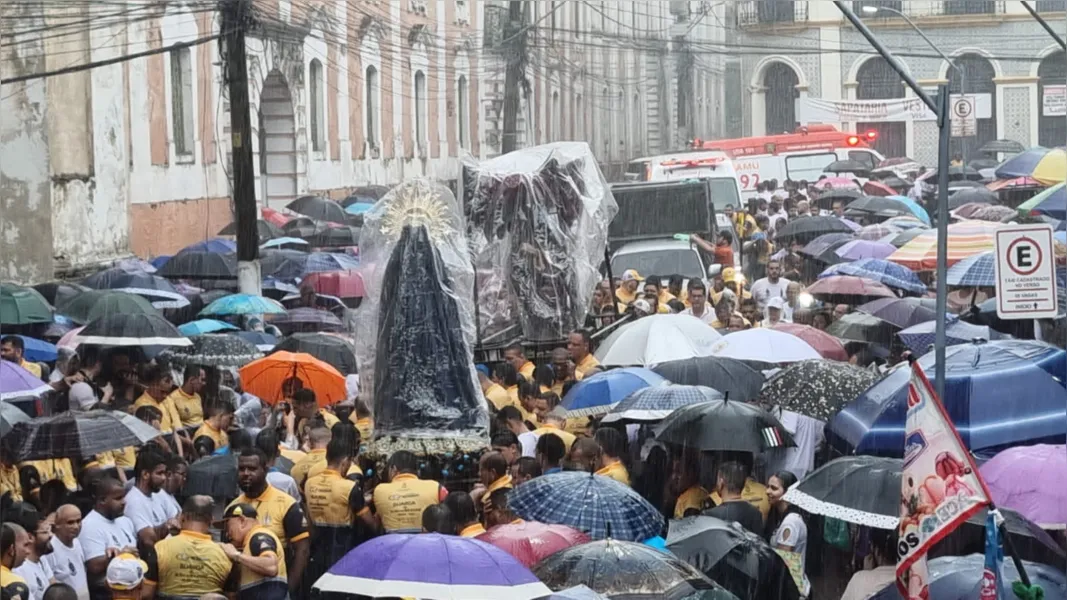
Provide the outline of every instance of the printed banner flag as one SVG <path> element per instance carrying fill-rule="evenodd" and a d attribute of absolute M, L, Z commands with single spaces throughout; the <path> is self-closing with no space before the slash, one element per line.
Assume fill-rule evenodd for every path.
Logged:
<path fill-rule="evenodd" d="M 898 533 L 897 585 L 902 597 L 908 600 L 929 600 L 929 587 L 926 554 L 930 548 L 975 513 L 990 504 L 990 496 L 974 462 L 958 435 L 921 367 L 915 361 L 909 387 L 901 497 L 901 516 Z"/>

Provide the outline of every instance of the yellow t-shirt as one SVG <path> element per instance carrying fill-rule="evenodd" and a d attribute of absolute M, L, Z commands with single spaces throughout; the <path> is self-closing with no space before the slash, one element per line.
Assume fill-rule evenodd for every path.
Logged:
<path fill-rule="evenodd" d="M 232 568 L 232 563 L 219 544 L 215 543 L 209 535 L 183 529 L 179 534 L 156 542 L 155 547 L 158 581 L 156 592 L 160 597 L 189 597 L 196 598 L 209 593 L 222 593 Z"/>
<path fill-rule="evenodd" d="M 327 427 L 332 429 L 334 425 L 340 422 L 340 419 L 336 415 L 329 411 L 324 408 L 320 409 L 319 413 L 323 418 Z"/>
<path fill-rule="evenodd" d="M 29 588 L 24 578 L 10 570 L 7 566 L 0 565 L 0 588 L 13 600 L 31 600 Z"/>
<path fill-rule="evenodd" d="M 586 355 L 583 359 L 576 364 L 574 369 L 577 380 L 580 380 L 586 376 L 589 371 L 600 366 L 599 362 L 592 353 Z"/>
<path fill-rule="evenodd" d="M 32 374 L 39 379 L 42 377 L 42 369 L 39 363 L 32 363 L 27 361 L 23 359 L 19 364 L 23 368 L 28 371 Z"/>
<path fill-rule="evenodd" d="M 294 464 L 290 471 L 290 475 L 295 481 L 299 487 L 303 488 L 308 477 L 310 469 L 316 465 L 326 465 L 326 448 L 311 449 L 304 458 Z"/>
<path fill-rule="evenodd" d="M 693 509 L 700 511 L 703 509 L 704 504 L 708 497 L 708 492 L 702 487 L 697 485 L 691 487 L 681 494 L 676 501 L 674 513 L 674 518 L 679 519 L 685 516 L 686 511 Z"/>
<path fill-rule="evenodd" d="M 216 428 L 208 421 L 202 421 L 202 423 L 193 436 L 194 441 L 202 436 L 210 438 L 213 441 L 216 452 L 229 446 L 229 437 L 227 432 Z"/>
<path fill-rule="evenodd" d="M 355 482 L 342 477 L 338 472 L 331 469 L 324 469 L 322 473 L 308 478 L 304 486 L 304 495 L 307 506 L 309 519 L 317 527 L 351 527 L 354 516 L 351 510 L 350 496 L 354 493 L 361 493 L 356 487 Z"/>
<path fill-rule="evenodd" d="M 488 401 L 492 404 L 497 411 L 501 410 L 505 406 L 512 405 L 512 399 L 507 390 L 498 384 L 493 383 L 484 390 L 484 395 Z M 517 395 L 517 386 L 516 393 Z"/>
<path fill-rule="evenodd" d="M 298 542 L 309 537 L 307 521 L 299 504 L 289 495 L 268 484 L 265 491 L 258 497 L 249 498 L 246 494 L 242 494 L 230 504 L 247 503 L 252 505 L 257 510 L 257 521 L 265 527 L 270 529 L 282 542 L 283 546 Z"/>
<path fill-rule="evenodd" d="M 553 424 L 544 424 L 533 432 L 535 434 L 539 437 L 544 434 L 553 434 L 558 436 L 564 443 L 566 452 L 569 453 L 572 445 L 576 439 L 575 435 L 559 428 Z"/>
<path fill-rule="evenodd" d="M 272 577 L 259 574 L 252 570 L 245 564 L 240 564 L 239 585 L 240 597 L 263 597 L 272 598 L 283 597 L 288 594 L 287 572 L 283 546 L 278 537 L 268 528 L 260 526 L 252 529 L 243 543 L 242 554 L 250 557 L 274 556 L 277 562 L 277 574 Z"/>
<path fill-rule="evenodd" d="M 666 306 L 669 301 L 677 299 L 675 296 L 665 289 L 661 289 L 659 293 L 658 299 L 658 303 L 662 306 Z"/>
<path fill-rule="evenodd" d="M 283 445 L 279 445 L 279 453 L 281 457 L 285 458 L 295 464 L 304 458 L 307 455 L 303 451 L 291 449 Z"/>
<path fill-rule="evenodd" d="M 373 421 L 370 417 L 358 418 L 353 410 L 349 417 L 349 420 L 356 428 L 359 431 L 362 441 L 368 441 L 372 438 L 373 432 Z"/>
<path fill-rule="evenodd" d="M 490 497 L 492 493 L 502 489 L 513 489 L 513 483 L 510 475 L 506 475 L 495 480 L 487 487 L 485 492 L 482 496 L 482 500 L 483 506 L 488 507 L 490 504 Z"/>
<path fill-rule="evenodd" d="M 21 489 L 22 490 L 17 466 L 13 465 L 9 466 L 4 466 L 0 465 L 0 496 L 10 492 L 12 501 L 21 503 L 22 499 Z"/>
<path fill-rule="evenodd" d="M 596 471 L 595 474 L 605 476 L 620 482 L 625 485 L 630 486 L 630 480 L 628 471 L 621 461 L 616 461 Z"/>
<path fill-rule="evenodd" d="M 759 509 L 765 522 L 770 509 L 769 499 L 767 497 L 765 485 L 761 484 L 750 478 L 747 478 L 741 494 L 741 498 Z M 721 497 L 716 492 L 712 492 L 709 496 L 714 505 L 717 506 L 722 503 Z"/>
<path fill-rule="evenodd" d="M 527 360 L 519 370 L 519 374 L 521 375 L 529 381 L 533 381 L 533 374 L 536 367 L 534 363 Z"/>
<path fill-rule="evenodd" d="M 68 490 L 74 491 L 78 488 L 70 460 L 66 458 L 60 459 L 46 459 L 31 461 L 25 461 L 19 466 L 32 466 L 36 468 L 40 476 L 40 481 L 42 485 L 47 482 L 56 479 L 63 481 Z"/>
<path fill-rule="evenodd" d="M 441 485 L 436 481 L 418 479 L 415 474 L 404 473 L 396 476 L 388 483 L 382 483 L 375 487 L 373 494 L 374 507 L 381 520 L 383 527 L 387 533 L 398 532 L 422 532 L 422 512 L 429 506 L 441 503 Z"/>
<path fill-rule="evenodd" d="M 136 459 L 136 449 L 132 446 L 128 446 L 121 449 L 112 451 L 112 454 L 114 461 L 116 467 L 124 469 L 132 469 L 135 467 Z"/>
<path fill-rule="evenodd" d="M 481 523 L 475 523 L 468 526 L 459 532 L 459 537 L 476 537 L 486 532 L 486 530 Z"/>
<path fill-rule="evenodd" d="M 165 398 L 161 401 L 157 401 L 148 394 L 144 393 L 135 401 L 134 406 L 135 411 L 143 406 L 151 406 L 161 411 L 162 417 L 160 424 L 160 431 L 163 433 L 172 433 L 176 428 L 181 426 L 181 420 L 169 396 Z"/>
<path fill-rule="evenodd" d="M 625 305 L 632 303 L 637 298 L 637 292 L 630 292 L 621 285 L 615 290 L 615 296 L 618 301 Z"/>
<path fill-rule="evenodd" d="M 175 408 L 180 420 L 182 427 L 189 427 L 198 426 L 202 424 L 204 420 L 202 401 L 199 394 L 195 394 L 189 395 L 185 394 L 181 387 L 177 387 L 167 398 Z"/>

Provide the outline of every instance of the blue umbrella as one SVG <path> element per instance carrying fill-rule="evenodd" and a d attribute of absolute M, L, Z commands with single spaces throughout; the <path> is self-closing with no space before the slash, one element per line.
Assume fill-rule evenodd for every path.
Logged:
<path fill-rule="evenodd" d="M 290 245 L 303 246 L 307 246 L 308 242 L 300 238 L 290 237 L 282 237 L 269 240 L 259 246 L 262 249 L 275 248 Z"/>
<path fill-rule="evenodd" d="M 253 314 L 285 314 L 286 310 L 278 304 L 263 297 L 246 294 L 231 294 L 214 301 L 200 311 L 199 316 L 215 316 Z"/>
<path fill-rule="evenodd" d="M 294 285 L 277 279 L 273 277 L 267 277 L 262 281 L 261 288 L 264 290 L 269 290 L 281 292 L 284 292 L 284 295 L 295 294 L 299 294 L 299 288 Z"/>
<path fill-rule="evenodd" d="M 889 287 L 917 294 L 924 294 L 928 289 L 913 271 L 903 266 L 883 259 L 867 258 L 848 263 L 833 265 L 822 272 L 817 278 L 821 279 L 836 275 L 847 275 L 859 277 L 879 282 Z"/>
<path fill-rule="evenodd" d="M 374 206 L 374 202 L 356 202 L 346 207 L 345 211 L 350 214 L 357 215 L 363 214 L 370 210 Z"/>
<path fill-rule="evenodd" d="M 54 362 L 57 358 L 57 350 L 56 346 L 46 341 L 22 335 L 17 336 L 23 340 L 24 346 L 24 357 L 27 361 L 34 362 Z"/>
<path fill-rule="evenodd" d="M 303 256 L 286 261 L 272 275 L 279 279 L 295 279 L 302 278 L 311 273 L 357 269 L 359 265 L 359 260 L 345 254 L 324 252 L 314 252 Z"/>
<path fill-rule="evenodd" d="M 1060 183 L 1045 190 L 1042 194 L 1045 198 L 1037 200 L 1037 204 L 1030 209 L 1030 214 L 1041 214 L 1061 220 L 1067 218 L 1067 212 L 1064 211 L 1067 206 L 1067 185 Z"/>
<path fill-rule="evenodd" d="M 1065 352 L 1045 343 L 1028 340 L 1002 340 L 991 342 L 951 346 L 946 349 L 946 374 L 944 408 L 957 428 L 966 447 L 973 450 L 1037 442 L 1062 443 L 1067 435 L 1067 411 L 1064 404 Z M 842 409 L 827 425 L 827 441 L 844 454 L 869 454 L 898 457 L 903 455 L 907 397 L 910 372 L 908 368 L 898 368 Z M 934 378 L 934 353 L 930 352 L 918 360 L 928 376 Z"/>
<path fill-rule="evenodd" d="M 214 238 L 195 243 L 185 247 L 178 252 L 194 252 L 229 253 L 236 252 L 237 246 L 235 241 L 223 238 Z"/>
<path fill-rule="evenodd" d="M 955 319 L 946 325 L 946 342 L 948 346 L 969 343 L 977 339 L 988 340 L 1004 339 L 1012 337 L 982 325 L 976 325 Z M 929 351 L 934 344 L 936 321 L 927 321 L 902 330 L 897 334 L 903 343 L 913 352 L 917 354 L 924 354 Z"/>
<path fill-rule="evenodd" d="M 929 598 L 940 600 L 979 600 L 986 597 L 981 592 L 981 588 L 985 566 L 985 556 L 981 554 L 973 554 L 966 556 L 943 556 L 930 560 L 927 565 L 930 577 Z M 1023 561 L 1024 568 L 1032 584 L 1041 588 L 1047 600 L 1064 600 L 1067 596 L 1067 579 L 1061 569 L 1035 562 Z M 1008 587 L 1020 578 L 1012 560 L 1005 560 L 1001 567 L 1001 576 Z M 897 600 L 902 598 L 895 583 L 890 583 L 877 594 L 870 596 L 871 600 Z M 1009 590 L 1008 597 L 1013 596 Z"/>
<path fill-rule="evenodd" d="M 582 380 L 572 387 L 563 399 L 562 406 L 568 410 L 567 417 L 599 416 L 607 413 L 618 403 L 634 392 L 645 387 L 661 385 L 668 382 L 665 378 L 648 369 L 636 367 L 629 367 L 598 373 Z"/>
<path fill-rule="evenodd" d="M 601 421 L 605 423 L 618 421 L 637 422 L 652 422 L 662 420 L 677 409 L 693 404 L 714 400 L 721 400 L 725 398 L 721 392 L 706 386 L 666 384 L 637 390 L 618 403 Z"/>
<path fill-rule="evenodd" d="M 997 167 L 995 174 L 997 179 L 1013 179 L 1019 177 L 1030 177 L 1038 165 L 1046 156 L 1051 149 L 1037 146 L 1021 153 L 1017 154 L 1006 160 Z"/>
<path fill-rule="evenodd" d="M 629 487 L 613 479 L 581 471 L 567 471 L 540 476 L 516 488 L 509 496 L 509 508 L 523 519 L 544 523 L 566 525 L 586 533 L 595 540 L 611 539 L 639 542 L 661 534 L 664 522 L 663 515 L 652 505 Z"/>
<path fill-rule="evenodd" d="M 235 331 L 239 329 L 231 324 L 223 321 L 212 319 L 200 319 L 177 326 L 179 331 L 184 335 L 192 336 L 223 331 Z"/>
<path fill-rule="evenodd" d="M 231 334 L 234 335 L 252 343 L 261 351 L 267 352 L 273 349 L 278 343 L 278 337 L 267 333 L 256 331 L 236 331 Z"/>
<path fill-rule="evenodd" d="M 926 210 L 913 199 L 905 196 L 897 195 L 888 196 L 888 198 L 898 201 L 906 205 L 909 210 L 919 219 L 929 226 L 931 222 L 930 218 Z"/>
<path fill-rule="evenodd" d="M 150 264 L 158 270 L 171 258 L 171 255 L 161 255 L 149 260 Z"/>
<path fill-rule="evenodd" d="M 950 286 L 975 287 L 992 287 L 996 285 L 995 270 L 995 256 L 993 250 L 970 256 L 950 267 L 946 275 L 946 284 Z"/>

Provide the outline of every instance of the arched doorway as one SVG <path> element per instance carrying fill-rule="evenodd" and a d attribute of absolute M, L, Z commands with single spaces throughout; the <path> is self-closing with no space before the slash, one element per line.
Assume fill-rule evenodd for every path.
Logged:
<path fill-rule="evenodd" d="M 1038 80 L 1037 107 L 1039 118 L 1038 125 L 1038 144 L 1045 147 L 1064 146 L 1067 142 L 1067 115 L 1062 108 L 1067 78 L 1067 57 L 1063 51 L 1057 51 L 1044 58 L 1038 66 Z M 1046 93 L 1050 98 L 1051 102 L 1045 103 Z"/>
<path fill-rule="evenodd" d="M 856 74 L 858 100 L 875 100 L 901 98 L 906 95 L 900 77 L 883 57 L 874 57 L 864 62 Z M 858 132 L 873 130 L 878 134 L 874 146 L 884 157 L 901 157 L 906 155 L 906 122 L 860 122 L 855 125 Z"/>
<path fill-rule="evenodd" d="M 797 74 L 790 66 L 780 62 L 774 62 L 767 67 L 764 73 L 763 84 L 766 89 L 765 96 L 765 114 L 766 134 L 771 135 L 794 131 L 797 127 L 796 116 L 796 100 L 798 95 L 797 86 L 799 82 Z"/>
<path fill-rule="evenodd" d="M 950 156 L 961 155 L 965 163 L 981 157 L 977 150 L 987 142 L 995 140 L 997 136 L 996 110 L 996 85 L 993 81 L 996 75 L 994 67 L 985 57 L 975 54 L 964 54 L 954 59 L 955 68 L 950 67 L 948 73 L 950 94 L 964 94 L 974 97 L 977 116 L 976 135 L 963 138 L 952 137 L 950 143 Z"/>
<path fill-rule="evenodd" d="M 281 208 L 297 197 L 298 189 L 297 178 L 298 168 L 294 110 L 290 92 L 284 77 L 279 71 L 272 71 L 265 80 L 261 91 L 258 115 L 259 123 L 259 163 L 261 178 L 260 200 L 269 208 Z"/>

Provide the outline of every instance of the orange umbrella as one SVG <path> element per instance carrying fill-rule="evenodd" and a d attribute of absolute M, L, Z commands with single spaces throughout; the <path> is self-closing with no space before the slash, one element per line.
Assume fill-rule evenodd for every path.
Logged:
<path fill-rule="evenodd" d="M 302 383 L 304 388 L 312 389 L 315 393 L 318 404 L 323 407 L 346 400 L 346 389 L 344 376 L 332 366 L 308 354 L 279 351 L 247 364 L 239 370 L 242 388 L 246 391 L 273 405 L 283 399 L 282 385 L 285 380 L 292 377 L 298 378 Z"/>

